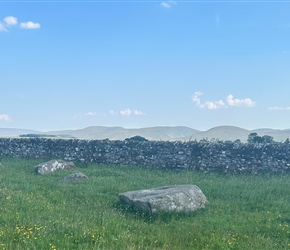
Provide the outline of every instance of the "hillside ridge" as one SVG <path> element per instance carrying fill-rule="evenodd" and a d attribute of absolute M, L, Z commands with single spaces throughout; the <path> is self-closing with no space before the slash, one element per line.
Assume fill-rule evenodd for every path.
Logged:
<path fill-rule="evenodd" d="M 43 134 L 57 136 L 61 138 L 64 137 L 70 137 L 79 139 L 96 140 L 110 139 L 111 140 L 123 140 L 137 135 L 144 137 L 149 140 L 164 141 L 183 141 L 200 140 L 204 139 L 209 140 L 229 140 L 233 141 L 238 139 L 246 143 L 249 133 L 257 133 L 259 136 L 268 135 L 273 137 L 275 141 L 283 141 L 290 137 L 290 129 L 286 129 L 282 130 L 278 129 L 264 128 L 249 130 L 235 126 L 225 125 L 211 128 L 205 131 L 199 130 L 184 126 L 161 126 L 138 128 L 134 128 L 130 129 L 118 126 L 113 127 L 99 126 L 91 126 L 84 128 L 72 130 L 61 130 L 44 132 L 30 129 L 0 128 L 0 137 L 17 137 L 24 134 Z"/>

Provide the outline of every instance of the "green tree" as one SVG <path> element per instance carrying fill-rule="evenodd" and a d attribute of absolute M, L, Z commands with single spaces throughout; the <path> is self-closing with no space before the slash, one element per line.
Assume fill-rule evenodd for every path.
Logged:
<path fill-rule="evenodd" d="M 264 135 L 263 137 L 262 135 L 262 143 L 273 143 L 274 141 L 273 137 L 268 135 Z"/>
<path fill-rule="evenodd" d="M 130 140 L 133 141 L 131 140 L 136 141 L 149 141 L 147 139 L 141 136 L 137 136 L 139 135 L 128 138 L 124 139 L 126 140 Z"/>
<path fill-rule="evenodd" d="M 250 133 L 248 136 L 247 142 L 249 143 L 253 143 L 257 142 L 257 138 L 259 137 L 257 133 Z"/>
<path fill-rule="evenodd" d="M 273 137 L 268 135 L 260 136 L 256 133 L 250 133 L 248 136 L 247 142 L 250 143 L 273 143 L 274 141 Z"/>

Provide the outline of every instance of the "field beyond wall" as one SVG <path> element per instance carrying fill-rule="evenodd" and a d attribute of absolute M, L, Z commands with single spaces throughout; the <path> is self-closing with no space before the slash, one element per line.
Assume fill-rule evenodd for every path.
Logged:
<path fill-rule="evenodd" d="M 77 169 L 57 172 L 46 176 L 39 176 L 34 173 L 34 167 L 45 159 L 19 159 L 2 157 L 0 169 L 0 249 L 58 249 L 62 250 L 81 249 L 173 249 L 255 249 L 268 250 L 290 249 L 290 174 L 230 175 L 192 171 L 177 171 L 173 170 L 149 169 L 137 167 L 88 164 L 77 163 Z M 118 194 L 126 191 L 174 184 L 194 184 L 200 187 L 210 201 L 206 208 L 190 214 L 163 214 L 152 217 L 148 215 L 140 214 L 130 208 L 125 207 L 119 203 Z M 79 183 L 60 183 L 60 179 L 69 174 L 79 172 L 86 174 L 89 178 Z"/>

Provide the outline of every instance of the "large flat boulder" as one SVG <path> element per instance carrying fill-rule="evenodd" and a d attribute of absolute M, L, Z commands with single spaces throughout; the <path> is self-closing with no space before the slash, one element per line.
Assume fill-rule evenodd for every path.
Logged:
<path fill-rule="evenodd" d="M 48 174 L 54 172 L 58 170 L 61 170 L 75 168 L 75 166 L 73 162 L 69 162 L 62 160 L 51 160 L 37 165 L 35 169 L 36 173 L 43 175 Z"/>
<path fill-rule="evenodd" d="M 207 198 L 203 193 L 200 188 L 195 185 L 176 185 L 172 186 L 155 187 L 156 188 L 131 191 L 119 194 L 120 201 L 125 204 L 132 206 L 136 209 L 142 212 L 148 213 L 169 212 L 191 212 L 199 209 L 204 207 L 207 202 Z"/>

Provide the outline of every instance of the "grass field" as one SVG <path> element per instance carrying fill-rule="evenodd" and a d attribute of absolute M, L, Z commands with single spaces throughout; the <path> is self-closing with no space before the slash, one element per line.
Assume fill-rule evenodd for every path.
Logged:
<path fill-rule="evenodd" d="M 39 176 L 34 173 L 34 167 L 43 160 L 21 160 L 4 158 L 0 160 L 2 164 L 0 168 L 0 249 L 37 249 L 41 250 L 56 249 L 170 249 L 259 249 L 263 250 L 284 249 L 290 249 L 290 175 L 262 175 L 258 176 L 242 175 L 238 176 L 230 175 L 207 174 L 195 172 L 183 172 L 155 170 L 149 170 L 136 167 L 99 166 L 93 165 L 80 165 L 74 170 L 61 171 L 45 176 Z M 151 217 L 147 215 L 139 214 L 131 209 L 119 204 L 118 193 L 127 191 L 173 184 L 195 184 L 200 187 L 210 201 L 206 208 L 190 214 L 163 214 Z M 78 183 L 62 183 L 58 181 L 63 177 L 74 172 L 82 172 L 90 178 Z"/>

